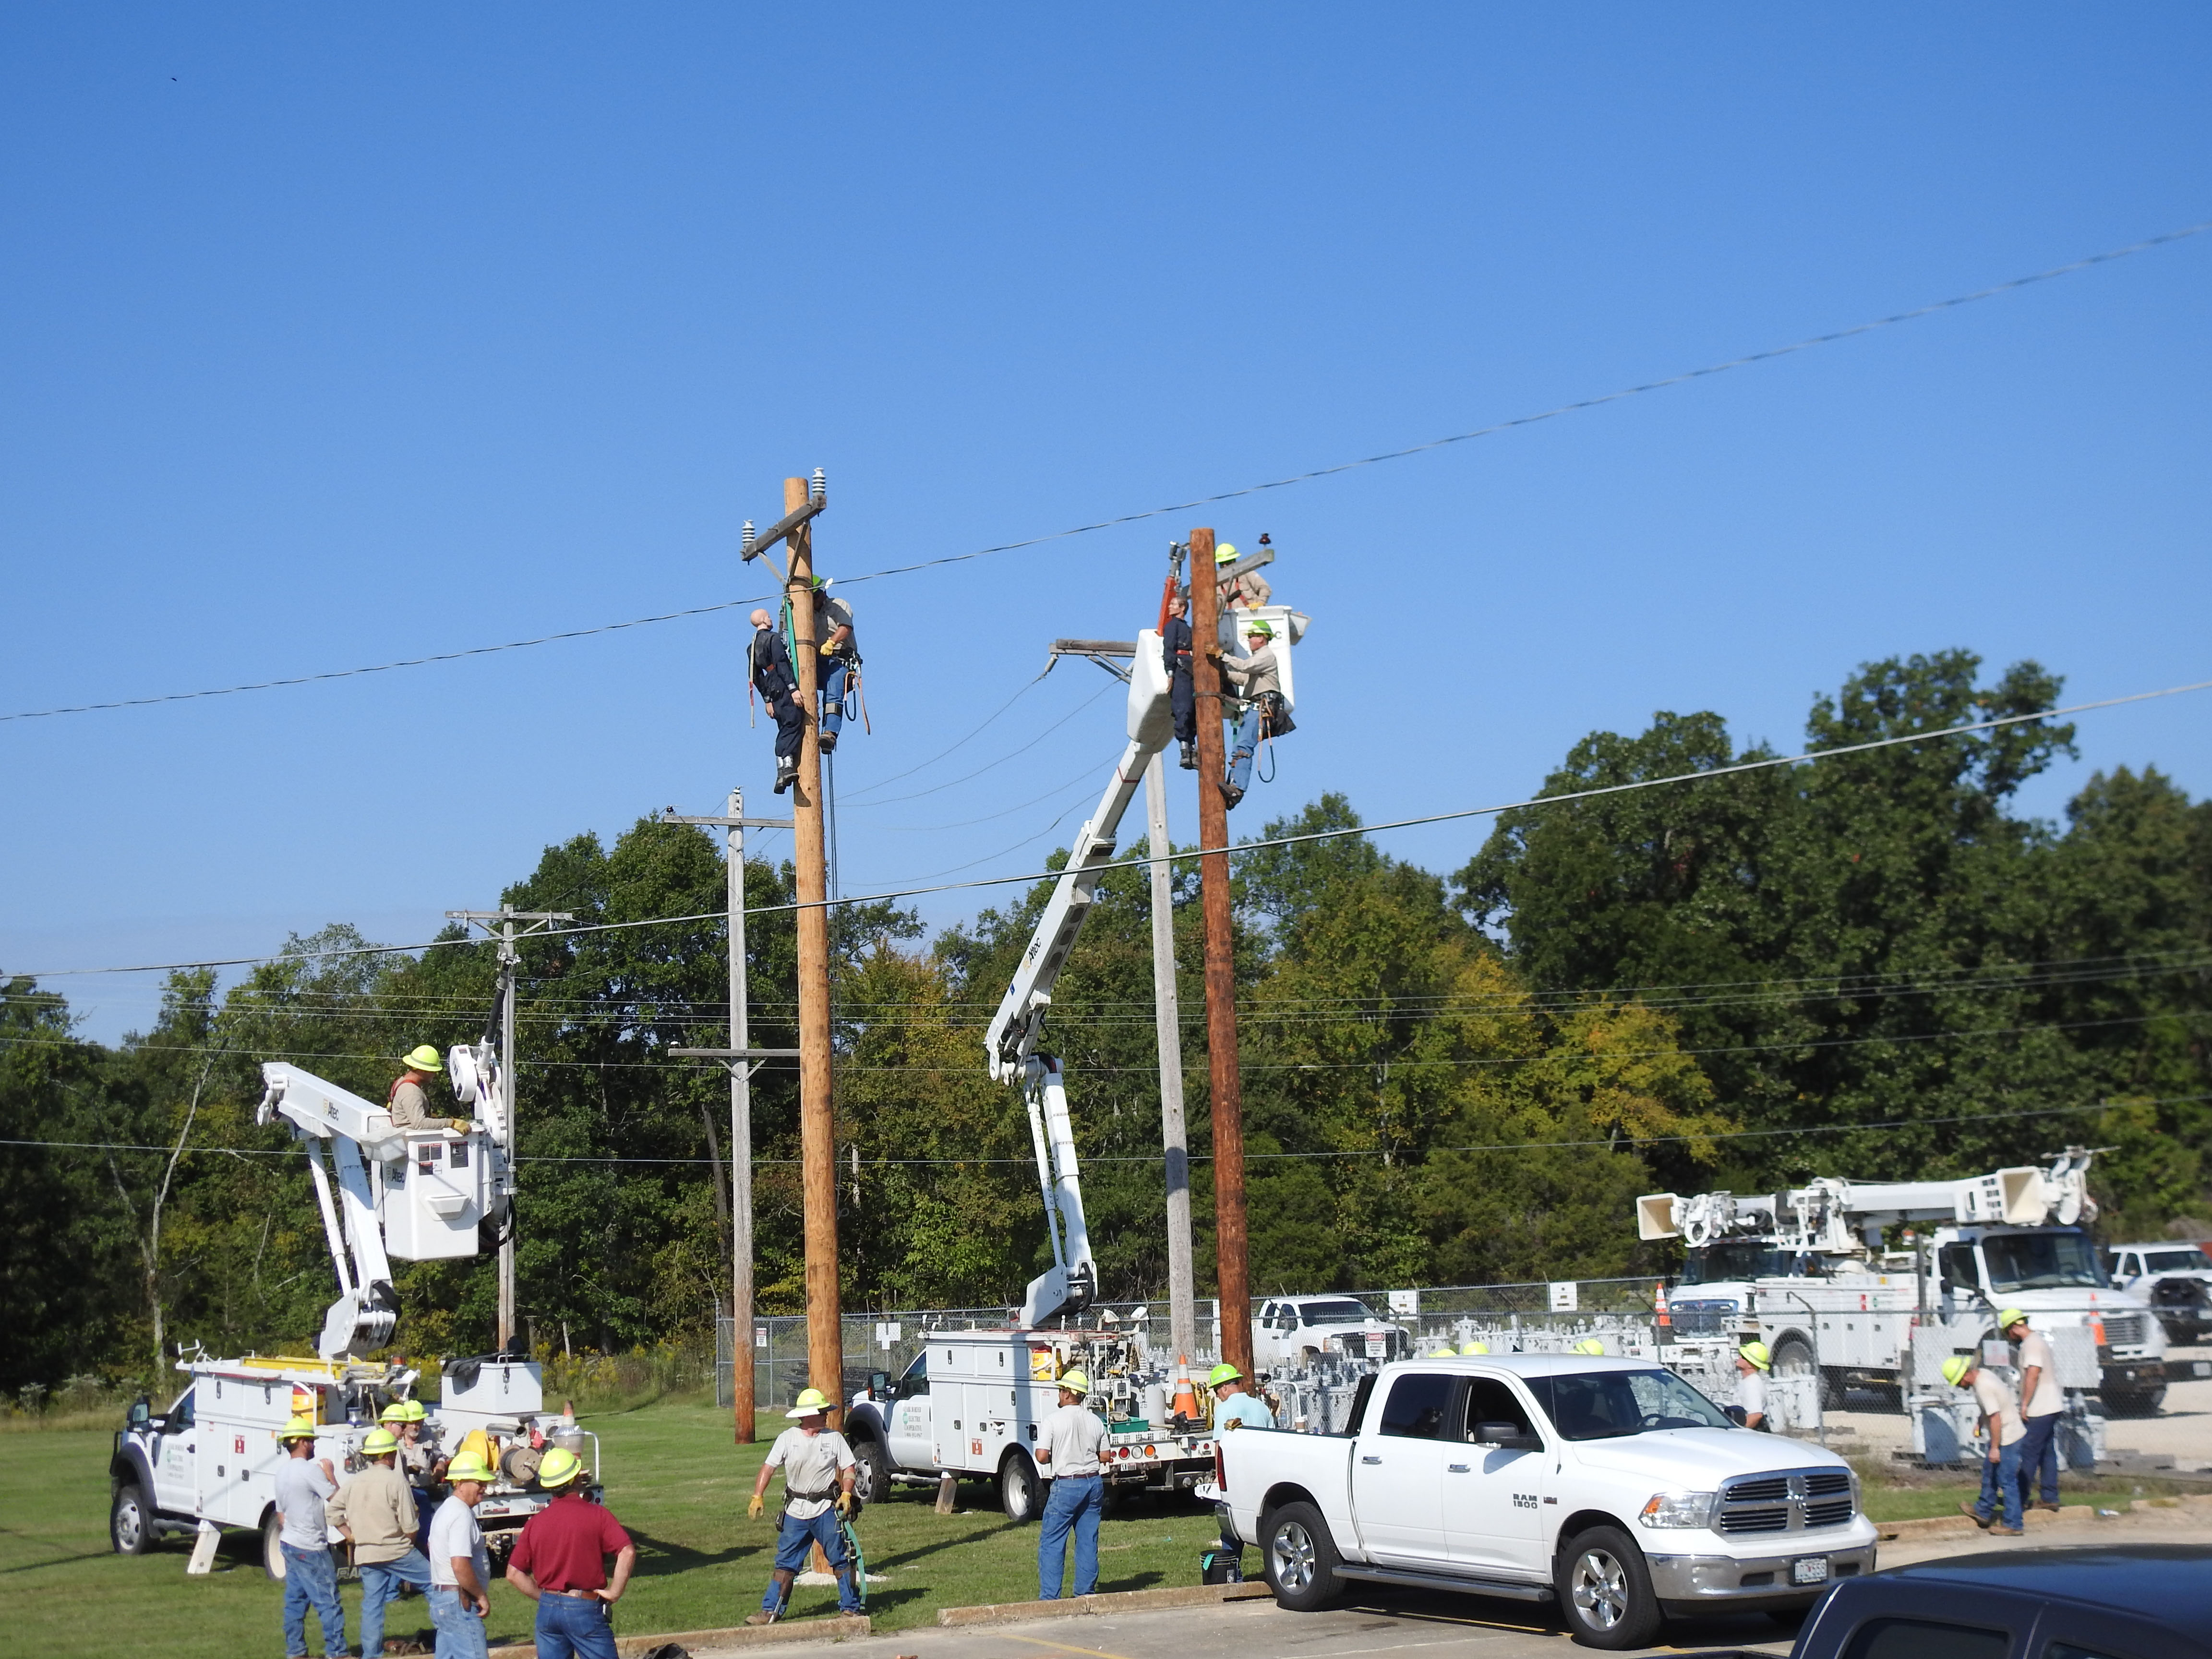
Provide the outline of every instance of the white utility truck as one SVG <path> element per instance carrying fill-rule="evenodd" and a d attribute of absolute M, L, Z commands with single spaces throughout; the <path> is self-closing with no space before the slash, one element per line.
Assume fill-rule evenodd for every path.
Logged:
<path fill-rule="evenodd" d="M 1254 1364 L 1260 1369 L 1292 1368 L 1309 1369 L 1330 1360 L 1391 1360 L 1408 1356 L 1413 1340 L 1404 1328 L 1377 1316 L 1364 1303 L 1347 1295 L 1278 1296 L 1262 1299 L 1252 1316 Z"/>
<path fill-rule="evenodd" d="M 1102 1320 L 1081 1322 L 1097 1297 L 1097 1270 L 1088 1237 L 1077 1152 L 1060 1060 L 1042 1047 L 1054 987 L 1095 902 L 1096 889 L 1115 851 L 1118 830 L 1152 762 L 1174 738 L 1169 671 L 1159 632 L 1147 629 L 1133 645 L 1101 646 L 1083 654 L 1127 656 L 1127 745 L 1094 811 L 1074 836 L 1066 864 L 987 1031 L 987 1057 L 994 1081 L 1020 1085 L 1032 1135 L 1053 1262 L 1028 1285 L 1014 1325 L 1007 1328 L 933 1332 L 905 1376 L 873 1383 L 849 1401 L 843 1426 L 863 1467 L 863 1501 L 892 1480 L 938 1480 L 948 1474 L 994 1481 L 1006 1514 L 1019 1521 L 1038 1513 L 1041 1487 L 1032 1449 L 1042 1420 L 1057 1407 L 1057 1379 L 1071 1368 L 1086 1370 L 1093 1385 L 1085 1402 L 1108 1421 L 1108 1485 L 1188 1492 L 1211 1471 L 1210 1401 L 1192 1391 L 1177 1413 L 1166 1362 Z M 1282 606 L 1239 612 L 1271 623 L 1286 706 L 1294 697 L 1291 654 L 1307 618 Z"/>
<path fill-rule="evenodd" d="M 1366 1387 L 1348 1435 L 1330 1437 L 1242 1427 L 1220 1437 L 1212 1498 L 1236 1538 L 1256 1542 L 1279 1605 L 1298 1612 L 1325 1607 L 1359 1580 L 1558 1605 L 1571 1633 L 1584 1644 L 1615 1650 L 1650 1644 L 1666 1618 L 1741 1609 L 1788 1613 L 1809 1605 L 1831 1581 L 1874 1571 L 1876 1530 L 1861 1512 L 1856 1476 L 1843 1458 L 1814 1445 L 1741 1428 L 1680 1377 L 1649 1362 L 1561 1354 L 1418 1359 L 1388 1365 Z"/>
<path fill-rule="evenodd" d="M 1871 1183 L 1830 1177 L 1770 1195 L 1651 1194 L 1638 1200 L 1638 1235 L 1646 1241 L 1680 1237 L 1688 1255 L 1669 1313 L 1675 1334 L 1755 1337 L 1770 1346 L 1776 1374 L 1818 1376 L 1825 1406 L 1836 1409 L 1852 1382 L 1904 1389 L 1911 1387 L 1911 1333 L 1916 1325 L 1945 1324 L 1964 1351 L 1994 1333 L 1994 1315 L 2017 1307 L 2042 1331 L 2084 1327 L 2095 1340 L 2105 1408 L 2114 1415 L 2149 1414 L 2164 1401 L 2167 1336 L 2144 1298 L 2114 1286 L 2086 1229 L 2097 1212 L 2085 1186 L 2092 1151 L 2076 1146 L 2057 1157 L 2047 1170 L 2025 1165 L 1962 1179 Z M 1927 1229 L 1906 1250 L 1885 1249 L 1885 1229 L 1903 1223 Z"/>
<path fill-rule="evenodd" d="M 110 1462 L 112 1546 L 118 1553 L 142 1554 L 166 1533 L 198 1532 L 193 1571 L 205 1571 L 223 1528 L 258 1529 L 269 1575 L 282 1577 L 272 1480 L 283 1450 L 273 1437 L 294 1415 L 317 1423 L 315 1456 L 329 1458 L 340 1477 L 359 1466 L 358 1447 L 387 1404 L 414 1397 L 418 1371 L 367 1358 L 392 1341 L 398 1309 L 390 1261 L 459 1259 L 477 1254 L 481 1228 L 502 1226 L 511 1215 L 513 1101 L 491 1041 L 453 1048 L 449 1071 L 458 1100 L 473 1111 L 466 1128 L 399 1129 L 386 1109 L 287 1063 L 264 1063 L 260 1123 L 284 1119 L 304 1146 L 338 1285 L 313 1357 L 209 1358 L 203 1351 L 179 1358 L 189 1384 L 162 1414 L 141 1399 L 116 1437 Z M 494 1548 L 504 1550 L 529 1516 L 550 1500 L 533 1486 L 538 1460 L 549 1444 L 581 1452 L 591 1436 L 568 1417 L 546 1415 L 538 1365 L 508 1355 L 447 1362 L 438 1403 L 425 1424 L 449 1454 L 475 1431 L 499 1475 L 477 1513 Z"/>

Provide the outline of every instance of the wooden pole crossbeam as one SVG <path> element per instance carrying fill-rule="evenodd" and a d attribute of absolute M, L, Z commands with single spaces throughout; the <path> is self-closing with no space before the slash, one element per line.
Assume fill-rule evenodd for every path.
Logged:
<path fill-rule="evenodd" d="M 826 492 L 821 499 L 809 501 L 763 532 L 757 533 L 750 542 L 741 544 L 741 558 L 746 561 L 763 556 L 780 542 L 783 541 L 826 508 Z"/>

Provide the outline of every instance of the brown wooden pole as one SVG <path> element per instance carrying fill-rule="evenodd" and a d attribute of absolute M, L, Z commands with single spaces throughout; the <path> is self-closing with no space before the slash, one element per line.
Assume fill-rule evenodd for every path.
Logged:
<path fill-rule="evenodd" d="M 1191 607 L 1196 728 L 1205 989 L 1212 1121 L 1218 1291 L 1220 1301 L 1222 1358 L 1249 1375 L 1253 1370 L 1242 1108 L 1236 1015 L 1231 876 L 1225 849 L 1228 844 L 1227 805 L 1220 787 L 1226 772 L 1218 631 L 1219 609 L 1215 575 L 1215 537 L 1212 528 L 1198 528 L 1190 534 Z"/>
<path fill-rule="evenodd" d="M 793 797 L 798 910 L 796 914 L 805 1296 L 810 1382 L 837 1406 L 842 1404 L 842 1366 L 832 1088 L 826 864 L 821 786 L 821 759 L 815 720 L 817 665 L 810 525 L 791 533 L 787 592 L 793 609 L 796 670 L 805 724 Z M 810 488 L 805 478 L 785 480 L 786 514 L 805 506 Z M 830 1419 L 834 1427 L 841 1415 L 833 1408 Z"/>

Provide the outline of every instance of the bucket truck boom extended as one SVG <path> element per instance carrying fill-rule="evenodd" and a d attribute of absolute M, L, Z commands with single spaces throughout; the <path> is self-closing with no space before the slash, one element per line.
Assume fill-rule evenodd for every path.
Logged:
<path fill-rule="evenodd" d="M 1068 861 L 988 1030 L 987 1052 L 994 1080 L 1022 1084 L 1033 1137 L 1054 1258 L 1053 1266 L 1028 1285 L 1022 1316 L 1026 1327 L 1089 1305 L 1096 1292 L 1097 1270 L 1088 1239 L 1078 1164 L 1060 1059 L 1039 1049 L 1054 985 L 1085 921 L 1104 867 L 1115 853 L 1118 827 L 1140 787 L 1147 764 L 1173 738 L 1169 680 L 1158 631 L 1141 633 L 1131 664 L 1127 723 L 1128 743 L 1095 811 L 1073 838 Z"/>

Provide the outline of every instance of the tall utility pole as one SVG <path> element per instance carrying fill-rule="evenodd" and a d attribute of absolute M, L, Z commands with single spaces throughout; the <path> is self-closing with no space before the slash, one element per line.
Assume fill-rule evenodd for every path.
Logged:
<path fill-rule="evenodd" d="M 790 828 L 790 819 L 745 817 L 740 789 L 731 790 L 725 817 L 687 817 L 666 810 L 662 821 L 726 828 L 729 913 L 728 962 L 730 1048 L 724 1050 L 677 1048 L 671 1052 L 677 1056 L 713 1058 L 726 1064 L 731 1088 L 732 1280 L 733 1429 L 736 1443 L 751 1443 L 755 1437 L 757 1381 L 752 1337 L 753 1310 L 750 1076 L 764 1058 L 797 1055 L 797 1050 L 752 1050 L 749 1046 L 749 1011 L 745 922 L 744 830 L 746 827 Z"/>
<path fill-rule="evenodd" d="M 1150 869 L 1154 978 L 1168 1237 L 1168 1270 L 1171 1343 L 1179 1358 L 1196 1351 L 1192 1222 L 1172 901 L 1171 844 L 1168 830 L 1164 757 L 1157 752 L 1149 760 L 1145 779 L 1152 862 Z"/>
<path fill-rule="evenodd" d="M 815 718 L 819 662 L 816 645 L 810 522 L 826 507 L 826 486 L 818 468 L 812 479 L 786 478 L 784 518 L 757 539 L 747 524 L 741 550 L 748 560 L 781 539 L 789 551 L 784 584 L 792 614 L 796 673 L 805 721 L 793 801 L 797 900 L 796 915 L 805 1269 L 810 1383 L 836 1403 L 843 1396 L 831 1061 L 826 865 L 820 747 Z"/>
<path fill-rule="evenodd" d="M 501 1116 L 505 1124 L 510 1183 L 519 1148 L 516 1113 L 516 1080 L 514 1066 L 516 981 L 519 967 L 516 922 L 534 924 L 525 928 L 525 935 L 573 919 L 573 913 L 522 913 L 504 903 L 497 912 L 447 911 L 447 918 L 483 926 L 489 933 L 492 923 L 499 923 L 497 964 L 499 1000 L 497 1018 L 500 1033 L 499 1072 Z M 497 1258 L 497 1351 L 504 1355 L 512 1346 L 517 1321 L 515 1230 L 513 1188 L 510 1184 L 507 1224 Z"/>
<path fill-rule="evenodd" d="M 1215 583 L 1215 537 L 1212 528 L 1197 528 L 1189 537 L 1194 688 L 1196 698 L 1201 890 L 1216 1215 L 1216 1248 L 1223 1359 L 1249 1374 L 1253 1370 L 1241 1091 L 1236 1021 L 1232 921 L 1225 800 L 1220 788 L 1225 769 L 1218 631 L 1218 596 Z"/>

